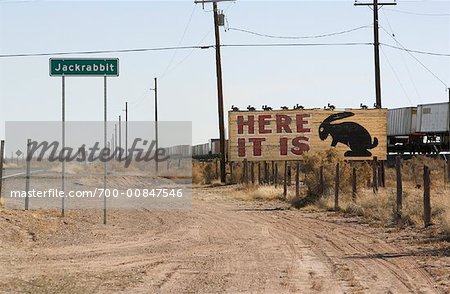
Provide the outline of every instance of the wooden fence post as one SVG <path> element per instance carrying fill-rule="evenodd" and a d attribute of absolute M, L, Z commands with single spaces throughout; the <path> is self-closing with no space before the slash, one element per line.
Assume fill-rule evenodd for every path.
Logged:
<path fill-rule="evenodd" d="M 400 156 L 396 156 L 396 173 L 397 189 L 396 208 L 396 219 L 399 220 L 402 218 L 402 199 L 403 195 L 402 184 L 401 162 L 401 160 Z"/>
<path fill-rule="evenodd" d="M 423 214 L 424 220 L 424 226 L 427 227 L 431 225 L 431 213 L 430 192 L 430 172 L 429 167 L 425 165 L 424 168 L 424 173 L 423 177 L 424 183 L 424 191 L 423 202 L 424 216 Z"/>
<path fill-rule="evenodd" d="M 444 173 L 443 177 L 444 185 L 444 189 L 446 189 L 447 183 L 447 166 L 446 157 L 445 157 L 443 162 L 444 164 L 443 169 Z"/>
<path fill-rule="evenodd" d="M 357 192 L 357 176 L 356 169 L 353 165 L 352 170 L 352 201 L 355 202 L 356 202 Z"/>
<path fill-rule="evenodd" d="M 219 176 L 219 171 L 218 173 L 219 168 L 218 163 L 218 158 L 216 158 L 215 161 L 215 178 L 216 180 Z"/>
<path fill-rule="evenodd" d="M 337 163 L 336 166 L 335 184 L 335 199 L 334 207 L 336 211 L 339 210 L 339 193 L 340 179 L 339 175 L 340 169 L 339 163 Z"/>
<path fill-rule="evenodd" d="M 3 182 L 2 177 L 3 179 L 3 174 L 4 156 L 4 140 L 1 140 L 0 145 L 0 200 L 2 197 L 2 186 Z"/>
<path fill-rule="evenodd" d="M 258 185 L 261 185 L 261 163 L 262 162 L 258 161 Z"/>
<path fill-rule="evenodd" d="M 323 166 L 320 166 L 319 173 L 319 192 L 321 196 L 323 196 L 325 191 L 324 190 L 324 179 L 323 170 Z"/>
<path fill-rule="evenodd" d="M 373 157 L 372 169 L 373 175 L 372 185 L 373 187 L 373 193 L 376 193 L 378 190 L 378 184 L 377 167 L 378 163 L 377 162 L 377 157 Z"/>
<path fill-rule="evenodd" d="M 265 160 L 264 163 L 264 183 L 267 184 L 268 184 L 268 177 L 269 179 L 268 171 L 269 173 L 268 168 L 268 164 Z"/>
<path fill-rule="evenodd" d="M 251 183 L 254 184 L 255 184 L 255 176 L 254 167 L 254 163 L 252 160 L 250 164 L 251 172 Z"/>
<path fill-rule="evenodd" d="M 244 159 L 243 164 L 243 176 L 244 182 L 247 186 L 248 182 L 248 170 L 247 159 Z"/>
<path fill-rule="evenodd" d="M 289 164 L 287 168 L 288 168 L 287 173 L 287 182 L 288 186 L 291 186 L 292 177 L 291 174 L 291 164 Z"/>
<path fill-rule="evenodd" d="M 284 168 L 284 187 L 283 194 L 285 199 L 287 199 L 287 161 L 285 161 Z"/>
<path fill-rule="evenodd" d="M 271 183 L 274 184 L 275 182 L 275 174 L 274 176 L 275 172 L 275 163 L 276 162 L 272 161 L 271 177 Z"/>
<path fill-rule="evenodd" d="M 450 153 L 447 158 L 447 183 L 450 184 Z M 449 133 L 448 142 L 450 148 L 450 131 Z"/>
<path fill-rule="evenodd" d="M 386 185 L 385 184 L 385 161 L 381 161 L 381 184 L 384 189 Z"/>
<path fill-rule="evenodd" d="M 273 183 L 276 189 L 278 186 L 278 163 L 275 163 L 273 166 L 274 169 L 273 174 Z"/>
<path fill-rule="evenodd" d="M 233 162 L 231 161 L 229 162 L 230 172 L 230 184 L 233 184 L 233 179 L 234 181 L 233 176 Z"/>
<path fill-rule="evenodd" d="M 300 185 L 299 180 L 300 168 L 300 164 L 297 160 L 296 165 L 296 173 L 295 177 L 296 189 L 296 197 L 299 197 L 300 195 Z"/>

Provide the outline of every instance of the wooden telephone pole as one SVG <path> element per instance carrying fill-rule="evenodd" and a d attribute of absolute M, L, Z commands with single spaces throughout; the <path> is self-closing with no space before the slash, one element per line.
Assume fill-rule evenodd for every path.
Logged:
<path fill-rule="evenodd" d="M 219 131 L 220 145 L 220 178 L 222 183 L 225 183 L 226 179 L 226 172 L 225 141 L 225 134 L 224 111 L 223 94 L 222 75 L 221 56 L 220 33 L 219 27 L 222 25 L 219 18 L 220 16 L 218 9 L 217 2 L 231 1 L 233 0 L 197 0 L 193 3 L 202 3 L 203 5 L 206 3 L 213 3 L 213 11 L 215 34 L 216 65 L 217 86 L 218 100 Z"/>
<path fill-rule="evenodd" d="M 357 6 L 373 6 L 372 11 L 373 9 L 374 29 L 374 52 L 375 74 L 375 80 L 376 102 L 376 108 L 382 108 L 381 95 L 381 80 L 380 65 L 379 42 L 379 24 L 378 11 L 380 6 L 389 5 L 396 5 L 396 3 L 379 3 L 378 0 L 374 0 L 374 3 L 361 3 L 355 2 L 354 5 Z"/>
<path fill-rule="evenodd" d="M 448 136 L 447 140 L 448 140 L 449 153 L 447 157 L 447 173 L 449 183 L 450 181 L 450 88 L 448 88 L 449 101 L 448 110 Z"/>
<path fill-rule="evenodd" d="M 128 159 L 128 102 L 125 102 L 125 109 L 122 110 L 125 112 L 125 159 Z"/>

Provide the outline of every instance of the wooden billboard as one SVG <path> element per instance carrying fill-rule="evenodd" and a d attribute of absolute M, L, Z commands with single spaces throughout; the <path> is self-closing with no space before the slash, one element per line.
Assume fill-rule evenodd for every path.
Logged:
<path fill-rule="evenodd" d="M 313 110 L 287 110 L 265 111 L 232 111 L 228 112 L 229 126 L 229 161 L 241 161 L 245 159 L 252 161 L 301 160 L 304 154 L 325 151 L 335 147 L 347 160 L 369 160 L 376 156 L 381 160 L 386 160 L 387 154 L 387 109 L 375 109 L 365 110 L 361 109 L 329 110 L 315 109 Z"/>

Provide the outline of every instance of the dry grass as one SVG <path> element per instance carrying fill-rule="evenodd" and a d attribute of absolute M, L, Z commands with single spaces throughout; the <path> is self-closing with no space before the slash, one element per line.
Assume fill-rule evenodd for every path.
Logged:
<path fill-rule="evenodd" d="M 274 186 L 260 185 L 262 186 L 250 185 L 238 185 L 235 192 L 233 195 L 236 199 L 247 201 L 267 201 L 282 200 L 284 199 L 283 194 L 283 188 L 275 188 Z"/>
<path fill-rule="evenodd" d="M 302 168 L 302 173 L 306 174 L 305 184 L 308 188 L 308 194 L 318 195 L 322 194 L 319 179 L 320 167 L 323 167 L 324 184 L 323 189 L 325 194 L 331 193 L 334 189 L 335 176 L 336 166 L 338 162 L 340 165 L 340 187 L 343 192 L 351 192 L 352 168 L 352 164 L 344 160 L 343 156 L 338 153 L 334 148 L 327 151 L 313 154 L 309 154 L 305 156 Z M 367 162 L 354 162 L 353 165 L 358 171 L 358 188 L 362 188 L 367 187 L 367 183 L 371 181 L 371 174 L 372 168 Z"/>
<path fill-rule="evenodd" d="M 19 165 L 15 162 L 8 162 L 4 163 L 4 169 L 15 169 L 21 167 L 20 165 Z"/>
<path fill-rule="evenodd" d="M 391 188 L 381 189 L 375 195 L 372 190 L 366 189 L 359 192 L 357 196 L 356 203 L 352 201 L 350 194 L 343 194 L 339 199 L 339 207 L 342 211 L 363 217 L 369 222 L 378 223 L 382 225 L 391 225 L 395 223 L 396 219 L 396 214 L 395 210 L 396 206 L 396 190 Z M 423 226 L 423 189 L 408 188 L 404 190 L 403 198 L 402 223 L 413 225 L 419 227 Z M 443 229 L 444 232 L 450 235 L 450 201 L 449 192 L 444 190 L 432 190 L 432 218 L 433 222 Z M 321 198 L 312 204 L 305 207 L 305 209 L 312 210 L 330 210 L 334 209 L 334 197 L 330 195 Z"/>
<path fill-rule="evenodd" d="M 192 182 L 193 184 L 202 185 L 210 185 L 214 183 L 217 178 L 215 166 L 215 163 L 209 162 L 205 162 L 193 161 L 192 164 Z"/>
<path fill-rule="evenodd" d="M 300 177 L 306 187 L 302 189 L 300 198 L 293 197 L 293 186 L 288 191 L 288 199 L 293 206 L 305 210 L 321 211 L 334 209 L 334 188 L 336 163 L 340 163 L 340 190 L 339 207 L 342 212 L 360 216 L 369 222 L 387 226 L 397 223 L 396 216 L 396 169 L 385 167 L 386 188 L 380 188 L 378 192 L 374 194 L 371 187 L 372 175 L 372 169 L 371 162 L 356 162 L 352 164 L 345 161 L 334 149 L 326 152 L 307 155 L 302 163 L 301 173 Z M 401 224 L 423 227 L 423 166 L 427 165 L 431 171 L 431 194 L 432 222 L 439 227 L 444 234 L 450 236 L 450 188 L 445 186 L 444 160 L 419 156 L 402 162 L 403 206 Z M 283 200 L 283 189 L 281 184 L 279 188 L 268 186 L 239 185 L 236 189 L 236 198 L 243 200 L 255 200 L 260 201 Z M 352 166 L 357 169 L 357 184 L 358 193 L 356 202 L 352 201 L 351 195 L 352 187 Z M 201 172 L 193 173 L 194 177 L 198 176 L 204 184 L 208 171 L 206 166 Z M 319 174 L 320 166 L 322 166 L 324 179 L 323 195 L 319 180 Z M 242 173 L 242 166 L 235 165 L 234 172 L 235 178 L 239 178 Z M 279 164 L 279 175 L 283 174 L 283 165 Z M 295 168 L 291 177 L 295 178 Z"/>

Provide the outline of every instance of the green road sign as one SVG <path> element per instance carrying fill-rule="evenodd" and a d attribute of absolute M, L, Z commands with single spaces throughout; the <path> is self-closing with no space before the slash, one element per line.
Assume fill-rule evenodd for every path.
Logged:
<path fill-rule="evenodd" d="M 56 59 L 50 58 L 50 76 L 115 76 L 119 76 L 119 61 L 117 58 L 111 59 Z"/>

